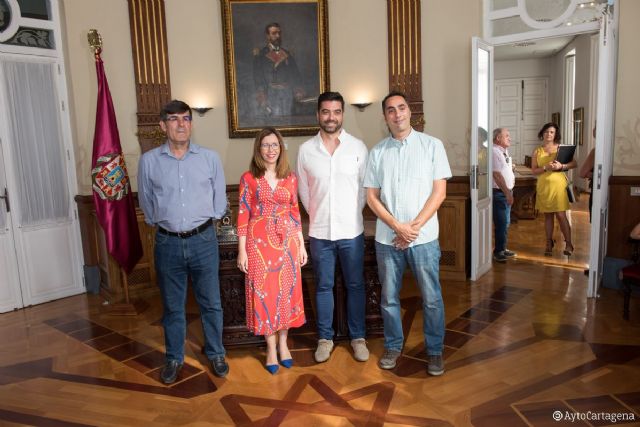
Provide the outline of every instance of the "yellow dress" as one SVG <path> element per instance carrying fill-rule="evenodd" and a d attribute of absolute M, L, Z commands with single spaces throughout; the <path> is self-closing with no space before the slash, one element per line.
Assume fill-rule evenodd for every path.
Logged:
<path fill-rule="evenodd" d="M 548 171 L 538 175 L 536 189 L 536 209 L 541 212 L 545 213 L 565 211 L 571 208 L 570 206 L 566 190 L 567 184 L 567 179 L 565 174 L 561 172 Z M 538 147 L 534 153 L 537 161 L 538 167 L 543 167 L 553 161 L 556 157 L 556 153 L 547 154 L 542 147 Z"/>

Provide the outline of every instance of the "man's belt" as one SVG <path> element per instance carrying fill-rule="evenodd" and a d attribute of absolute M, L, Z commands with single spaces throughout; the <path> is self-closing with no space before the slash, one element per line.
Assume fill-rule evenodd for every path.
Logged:
<path fill-rule="evenodd" d="M 205 222 L 194 229 L 182 232 L 175 232 L 169 231 L 159 226 L 158 227 L 158 231 L 159 233 L 171 236 L 183 238 L 188 238 L 203 232 L 213 224 L 213 219 L 210 219 Z"/>

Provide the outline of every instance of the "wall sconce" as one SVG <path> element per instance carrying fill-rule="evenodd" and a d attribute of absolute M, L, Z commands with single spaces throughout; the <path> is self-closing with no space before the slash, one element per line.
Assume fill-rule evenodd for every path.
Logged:
<path fill-rule="evenodd" d="M 371 106 L 371 102 L 367 103 L 353 103 L 350 105 L 357 107 L 362 113 L 370 104 Z"/>
<path fill-rule="evenodd" d="M 204 116 L 208 111 L 212 109 L 212 107 L 192 107 L 192 110 L 196 111 L 200 117 Z"/>

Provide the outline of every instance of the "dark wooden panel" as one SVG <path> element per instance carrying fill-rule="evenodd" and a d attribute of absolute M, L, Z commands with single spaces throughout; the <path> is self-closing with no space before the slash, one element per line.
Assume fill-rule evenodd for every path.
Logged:
<path fill-rule="evenodd" d="M 608 223 L 607 256 L 616 258 L 629 259 L 632 249 L 628 239 L 629 234 L 632 229 L 640 220 L 640 197 L 630 195 L 631 187 L 640 187 L 640 176 L 611 176 L 609 180 L 609 218 Z"/>
<path fill-rule="evenodd" d="M 170 86 L 169 65 L 166 30 L 164 0 L 128 0 L 129 11 L 130 31 L 136 88 L 138 130 L 137 134 L 142 153 L 164 141 L 165 136 L 158 126 L 160 109 L 171 99 Z"/>
<path fill-rule="evenodd" d="M 422 92 L 421 45 L 421 23 L 420 0 L 387 0 L 388 43 L 389 87 L 391 91 L 396 90 L 404 92 L 408 98 L 410 108 L 412 112 L 411 123 L 416 130 L 423 131 L 425 122 L 424 118 Z"/>

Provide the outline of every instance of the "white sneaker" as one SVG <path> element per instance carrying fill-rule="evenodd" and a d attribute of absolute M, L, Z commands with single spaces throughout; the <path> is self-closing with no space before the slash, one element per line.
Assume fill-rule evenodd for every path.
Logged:
<path fill-rule="evenodd" d="M 369 360 L 369 351 L 366 345 L 366 342 L 364 338 L 355 339 L 351 340 L 351 346 L 353 350 L 354 354 L 354 358 L 358 361 L 363 362 Z"/>
<path fill-rule="evenodd" d="M 319 339 L 317 348 L 314 357 L 316 362 L 321 363 L 327 361 L 329 358 L 334 345 L 332 340 Z"/>

